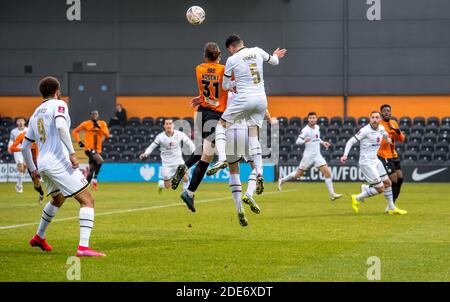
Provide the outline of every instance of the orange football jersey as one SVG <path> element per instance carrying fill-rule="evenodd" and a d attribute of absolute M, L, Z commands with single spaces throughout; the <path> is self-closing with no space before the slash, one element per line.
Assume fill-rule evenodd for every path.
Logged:
<path fill-rule="evenodd" d="M 382 120 L 381 123 L 384 127 L 389 136 L 393 142 L 393 145 L 391 145 L 383 139 L 381 143 L 381 145 L 378 152 L 378 155 L 383 158 L 394 158 L 398 157 L 398 154 L 396 150 L 395 143 L 396 141 L 402 142 L 406 139 L 403 133 L 397 134 L 395 130 L 393 129 L 399 129 L 399 127 L 396 121 L 395 120 L 391 120 L 388 122 Z"/>
<path fill-rule="evenodd" d="M 98 119 L 99 128 L 94 127 L 92 120 L 88 120 L 81 123 L 78 127 L 73 130 L 73 135 L 76 141 L 80 142 L 81 140 L 78 133 L 83 130 L 85 132 L 84 143 L 85 145 L 84 150 L 95 150 L 99 153 L 103 152 L 102 151 L 102 142 L 103 136 L 108 137 L 110 136 L 108 128 L 106 122 Z"/>
<path fill-rule="evenodd" d="M 228 92 L 222 88 L 222 84 L 225 67 L 224 65 L 215 63 L 202 63 L 196 67 L 196 75 L 200 98 L 200 106 L 216 111 L 221 112 L 225 111 L 227 102 Z"/>
<path fill-rule="evenodd" d="M 23 141 L 25 137 L 26 133 L 26 132 L 27 131 L 23 132 L 17 136 L 11 147 L 11 152 L 20 152 L 23 150 L 19 147 L 18 147 Z M 32 157 L 34 163 L 37 167 L 37 162 L 38 150 L 37 145 L 36 143 L 32 143 L 31 147 Z"/>

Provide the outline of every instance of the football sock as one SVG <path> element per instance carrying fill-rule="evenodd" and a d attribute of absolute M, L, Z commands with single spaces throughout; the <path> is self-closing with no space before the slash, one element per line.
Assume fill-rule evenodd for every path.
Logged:
<path fill-rule="evenodd" d="M 403 182 L 403 178 L 398 178 L 396 185 L 396 191 L 394 193 L 394 197 L 393 195 L 394 200 L 394 204 L 397 199 L 400 193 L 402 184 Z"/>
<path fill-rule="evenodd" d="M 254 168 L 249 176 L 247 188 L 246 195 L 251 198 L 253 197 L 254 192 L 256 189 L 256 171 Z"/>
<path fill-rule="evenodd" d="M 94 208 L 85 207 L 81 207 L 79 212 L 80 232 L 80 237 L 79 246 L 85 247 L 89 247 L 89 240 L 90 236 L 94 223 Z"/>
<path fill-rule="evenodd" d="M 371 186 L 365 186 L 363 192 L 362 192 L 356 196 L 356 198 L 358 201 L 362 201 L 367 197 L 371 197 L 376 195 L 380 193 L 373 187 Z"/>
<path fill-rule="evenodd" d="M 194 165 L 201 159 L 202 151 L 202 145 L 199 145 L 189 157 L 186 161 L 185 164 L 188 168 L 188 169 L 192 167 Z"/>
<path fill-rule="evenodd" d="M 334 195 L 335 193 L 333 186 L 332 178 L 325 178 L 325 183 L 329 192 L 330 195 Z"/>
<path fill-rule="evenodd" d="M 292 172 L 286 176 L 281 179 L 282 184 L 283 183 L 293 179 L 297 179 L 296 178 L 297 171 L 294 171 Z"/>
<path fill-rule="evenodd" d="M 40 186 L 36 188 L 37 187 L 34 187 L 35 191 L 37 191 L 40 195 L 44 195 L 44 192 L 41 185 Z"/>
<path fill-rule="evenodd" d="M 393 202 L 393 194 L 392 187 L 387 187 L 389 188 L 385 188 L 384 195 L 386 199 L 388 204 L 388 208 L 391 210 L 395 209 L 395 206 Z"/>
<path fill-rule="evenodd" d="M 19 172 L 17 182 L 17 186 L 22 187 L 23 179 L 24 178 L 24 174 L 23 172 Z"/>
<path fill-rule="evenodd" d="M 40 222 L 38 227 L 37 234 L 41 239 L 45 239 L 46 230 L 59 208 L 51 204 L 51 202 L 48 202 L 45 206 L 43 210 Z"/>
<path fill-rule="evenodd" d="M 188 187 L 188 191 L 194 192 L 196 191 L 204 176 L 208 168 L 209 164 L 210 163 L 200 160 L 196 166 L 193 172 L 192 177 L 190 183 Z"/>
<path fill-rule="evenodd" d="M 262 167 L 262 155 L 261 146 L 257 136 L 253 136 L 255 137 L 249 137 L 249 155 L 253 158 L 257 175 L 261 174 L 262 175 L 263 174 Z"/>
<path fill-rule="evenodd" d="M 88 174 L 86 178 L 88 182 L 89 183 L 90 183 L 93 177 L 93 175 L 95 171 L 96 167 L 95 168 L 96 164 L 94 162 L 90 161 L 89 166 L 89 170 Z"/>
<path fill-rule="evenodd" d="M 93 178 L 97 179 L 98 176 L 102 165 L 102 163 L 98 164 L 96 163 L 95 167 L 95 171 L 93 177 Z"/>
<path fill-rule="evenodd" d="M 229 183 L 230 188 L 233 198 L 235 202 L 236 208 L 238 212 L 242 212 L 243 211 L 241 199 L 242 197 L 242 188 L 239 174 L 230 174 Z"/>
<path fill-rule="evenodd" d="M 164 181 L 163 180 L 159 180 L 158 183 L 158 187 L 161 188 L 165 188 Z"/>
<path fill-rule="evenodd" d="M 215 130 L 216 135 L 215 136 L 215 143 L 217 151 L 218 159 L 220 161 L 225 162 L 226 160 L 226 132 L 225 134 L 226 129 L 223 127 L 221 123 L 218 123 Z"/>

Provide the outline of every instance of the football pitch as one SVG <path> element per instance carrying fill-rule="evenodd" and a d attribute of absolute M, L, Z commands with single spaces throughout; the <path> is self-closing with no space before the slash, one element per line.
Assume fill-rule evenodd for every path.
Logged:
<path fill-rule="evenodd" d="M 329 201 L 324 183 L 286 183 L 283 192 L 277 192 L 275 184 L 266 184 L 265 192 L 256 198 L 262 210 L 261 214 L 253 214 L 245 204 L 249 226 L 241 227 L 238 222 L 234 204 L 227 184 L 202 184 L 196 195 L 196 213 L 191 213 L 179 198 L 180 191 L 165 190 L 160 196 L 154 183 L 101 183 L 99 191 L 94 192 L 96 199 L 96 218 L 90 246 L 108 254 L 105 258 L 81 259 L 81 281 L 367 281 L 368 257 L 375 256 L 380 259 L 381 281 L 450 281 L 450 186 L 446 184 L 404 184 L 398 207 L 408 210 L 408 216 L 390 216 L 384 213 L 386 202 L 381 195 L 365 201 L 358 215 L 354 214 L 350 204 L 349 193 L 359 191 L 359 183 L 335 183 L 335 191 L 347 194 L 343 199 L 333 202 Z M 66 274 L 68 268 L 67 259 L 75 254 L 79 236 L 78 217 L 78 203 L 73 199 L 67 200 L 47 230 L 47 240 L 55 249 L 49 253 L 30 247 L 27 243 L 35 233 L 42 209 L 30 184 L 25 185 L 25 192 L 21 195 L 14 193 L 14 184 L 0 184 L 0 281 L 68 281 Z"/>

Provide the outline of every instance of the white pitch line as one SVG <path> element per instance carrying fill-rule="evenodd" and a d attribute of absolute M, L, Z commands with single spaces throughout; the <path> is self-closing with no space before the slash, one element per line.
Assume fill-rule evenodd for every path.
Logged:
<path fill-rule="evenodd" d="M 123 210 L 119 210 L 106 212 L 95 213 L 96 217 L 116 214 L 120 214 L 134 212 L 144 211 L 157 209 L 174 207 L 181 206 L 185 206 L 185 203 L 175 203 L 177 204 L 172 204 L 156 206 L 140 208 L 136 208 Z M 0 226 L 0 230 L 12 229 L 30 226 L 39 224 L 39 222 L 32 223 L 28 223 L 15 225 L 4 226 Z M 207 199 L 196 202 L 197 204 L 230 199 L 230 197 L 220 197 L 222 198 Z M 60 222 L 79 219 L 78 215 L 77 216 L 69 217 L 57 219 L 52 220 L 52 222 Z M 289 189 L 291 190 L 286 190 L 279 192 L 270 192 L 263 194 L 266 195 L 278 194 L 286 192 L 298 191 L 295 189 Z"/>

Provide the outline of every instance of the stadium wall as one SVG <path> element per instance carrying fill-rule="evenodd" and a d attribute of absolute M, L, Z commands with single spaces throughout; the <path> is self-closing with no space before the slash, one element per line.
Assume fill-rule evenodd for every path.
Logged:
<path fill-rule="evenodd" d="M 394 113 L 397 117 L 406 116 L 414 117 L 419 116 L 427 117 L 434 116 L 442 118 L 450 115 L 450 96 L 350 96 L 348 100 L 348 115 L 355 117 L 367 116 L 370 111 L 379 109 L 380 105 L 387 103 L 393 107 Z M 342 96 L 269 96 L 269 109 L 273 116 L 291 117 L 296 116 L 305 117 L 309 111 L 315 111 L 321 116 L 331 117 L 336 116 L 344 117 L 343 100 Z M 193 110 L 188 103 L 192 96 L 118 96 L 116 102 L 121 104 L 126 108 L 128 117 L 137 117 L 142 118 L 148 116 L 156 118 L 162 116 L 193 117 Z M 20 116 L 29 117 L 41 101 L 41 97 L 20 96 L 0 96 L 0 116 L 16 117 Z M 68 101 L 69 97 L 66 96 L 62 98 Z M 102 117 L 106 120 L 110 117 Z"/>

